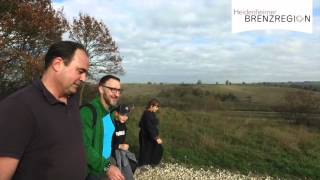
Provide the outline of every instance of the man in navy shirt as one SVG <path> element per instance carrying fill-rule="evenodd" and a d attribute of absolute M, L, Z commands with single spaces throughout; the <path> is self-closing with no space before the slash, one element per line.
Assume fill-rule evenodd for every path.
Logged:
<path fill-rule="evenodd" d="M 85 179 L 86 173 L 86 166 L 84 150 L 82 142 L 80 116 L 76 93 L 81 84 L 85 81 L 89 65 L 88 55 L 84 47 L 80 44 L 69 41 L 62 41 L 54 44 L 50 47 L 45 57 L 45 70 L 41 78 L 35 81 L 30 85 L 16 92 L 8 97 L 0 103 L 0 180 L 7 180 L 11 179 L 16 180 L 78 180 Z"/>

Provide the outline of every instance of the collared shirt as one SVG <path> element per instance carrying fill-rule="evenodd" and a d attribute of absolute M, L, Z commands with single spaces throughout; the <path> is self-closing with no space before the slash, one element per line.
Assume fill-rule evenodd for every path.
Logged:
<path fill-rule="evenodd" d="M 72 96 L 67 99 L 67 104 L 59 101 L 48 91 L 40 80 L 36 80 L 33 84 L 16 92 L 0 102 L 0 156 L 5 157 L 10 157 L 18 159 L 19 163 L 12 180 L 17 180 L 21 179 L 26 180 L 68 180 L 72 179 L 79 180 L 85 179 L 86 173 L 85 156 L 82 141 L 80 117 L 76 96 Z"/>

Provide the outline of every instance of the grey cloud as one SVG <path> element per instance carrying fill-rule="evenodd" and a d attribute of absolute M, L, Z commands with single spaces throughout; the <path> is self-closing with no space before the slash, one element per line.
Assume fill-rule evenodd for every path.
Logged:
<path fill-rule="evenodd" d="M 81 4 L 77 1 L 69 0 L 54 6 L 64 5 L 67 17 L 75 17 L 79 11 L 86 12 L 105 22 L 119 46 L 120 52 L 124 58 L 123 64 L 127 74 L 122 78 L 127 82 L 145 82 L 149 81 L 166 82 L 194 82 L 199 79 L 205 82 L 215 83 L 216 81 L 223 82 L 228 79 L 232 81 L 241 82 L 305 80 L 316 80 L 320 75 L 319 71 L 320 65 L 319 59 L 320 39 L 319 17 L 314 17 L 314 33 L 310 35 L 285 31 L 265 31 L 245 32 L 237 34 L 231 34 L 231 1 L 220 0 L 216 1 L 198 1 L 192 0 L 182 1 L 165 1 L 159 0 L 147 1 L 86 1 Z"/>

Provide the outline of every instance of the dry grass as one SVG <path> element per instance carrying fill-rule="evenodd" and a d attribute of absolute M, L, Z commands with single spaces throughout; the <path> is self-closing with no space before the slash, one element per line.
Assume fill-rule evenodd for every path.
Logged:
<path fill-rule="evenodd" d="M 316 134 L 311 132 L 306 128 L 302 126 L 293 127 L 289 127 L 285 126 L 286 127 L 273 128 L 275 127 L 267 127 L 263 128 L 263 131 L 265 135 L 271 137 L 276 141 L 281 144 L 281 147 L 285 148 L 286 150 L 301 151 L 300 147 L 306 145 L 310 144 L 314 142 L 315 142 L 316 138 L 319 138 L 319 135 Z"/>
<path fill-rule="evenodd" d="M 310 128 L 288 124 L 279 113 L 274 112 L 269 108 L 280 103 L 283 99 L 283 95 L 289 88 L 269 87 L 241 86 L 234 85 L 230 86 L 221 85 L 217 86 L 202 85 L 196 87 L 216 93 L 226 93 L 230 92 L 239 97 L 240 101 L 221 102 L 226 109 L 221 110 L 213 109 L 208 111 L 213 103 L 206 100 L 207 97 L 193 97 L 190 102 L 182 97 L 176 100 L 183 102 L 188 101 L 188 106 L 191 102 L 192 107 L 186 106 L 184 110 L 179 109 L 174 106 L 162 106 L 158 115 L 160 122 L 160 133 L 164 141 L 164 158 L 165 162 L 171 162 L 190 163 L 190 166 L 197 167 L 201 167 L 214 166 L 231 170 L 235 170 L 245 173 L 253 172 L 288 178 L 309 178 L 320 179 L 319 155 L 320 151 L 319 140 L 320 134 L 318 130 L 311 131 Z M 140 98 L 142 103 L 146 98 L 146 94 L 154 96 L 162 89 L 174 88 L 178 85 L 132 85 L 128 85 L 128 91 L 124 92 L 134 101 Z M 138 139 L 137 135 L 139 130 L 137 125 L 143 110 L 142 105 L 137 107 L 130 116 L 128 123 L 129 134 L 128 136 L 130 147 L 134 152 L 138 152 Z M 139 176 L 139 179 L 192 179 L 193 177 L 185 171 L 188 176 L 178 177 L 176 176 L 181 169 L 173 167 L 171 176 L 165 176 L 168 174 L 161 174 L 163 171 L 156 172 L 151 170 L 149 175 L 145 176 Z M 248 96 L 252 96 L 252 104 L 242 101 Z M 199 176 L 204 179 L 219 179 L 217 176 L 207 176 Z M 242 111 L 233 109 L 232 106 L 239 107 L 246 107 Z M 251 177 L 243 176 L 242 179 L 253 179 Z M 236 176 L 230 175 L 234 179 L 241 179 Z M 220 179 L 227 179 L 226 176 L 221 176 Z M 261 107 L 256 108 L 255 105 L 261 105 Z M 260 175 L 257 179 L 263 179 Z"/>

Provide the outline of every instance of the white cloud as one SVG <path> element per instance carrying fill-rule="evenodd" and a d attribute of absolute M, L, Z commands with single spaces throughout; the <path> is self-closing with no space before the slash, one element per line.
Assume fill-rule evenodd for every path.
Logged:
<path fill-rule="evenodd" d="M 320 74 L 320 56 L 318 52 L 320 48 L 320 12 L 314 18 L 314 34 L 307 34 L 285 31 L 265 31 L 247 32 L 236 34 L 231 34 L 231 1 L 191 0 L 182 1 L 174 0 L 89 0 L 67 0 L 54 3 L 55 8 L 64 7 L 64 11 L 69 20 L 77 16 L 78 12 L 83 12 L 102 20 L 109 28 L 113 37 L 119 45 L 120 52 L 124 58 L 123 64 L 127 74 L 123 77 L 124 82 L 145 82 L 149 81 L 166 82 L 195 82 L 199 79 L 204 82 L 215 83 L 216 81 L 223 82 L 228 79 L 232 82 L 285 81 L 319 80 Z M 314 3 L 314 9 L 320 9 L 319 3 Z"/>

